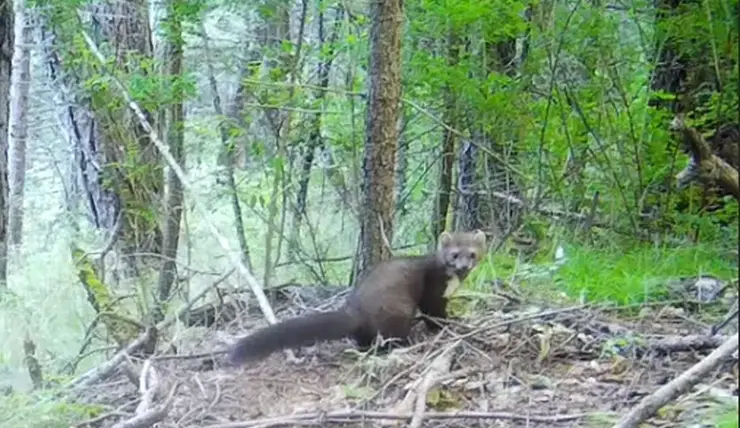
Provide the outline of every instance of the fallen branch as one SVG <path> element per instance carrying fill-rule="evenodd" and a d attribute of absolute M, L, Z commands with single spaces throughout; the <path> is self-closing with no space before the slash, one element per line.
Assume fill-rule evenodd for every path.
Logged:
<path fill-rule="evenodd" d="M 311 423 L 322 426 L 327 423 L 343 423 L 360 419 L 369 419 L 373 420 L 384 419 L 408 420 L 413 417 L 413 413 L 388 413 L 372 411 L 339 411 L 325 413 L 315 412 L 268 418 L 204 426 L 204 428 L 248 428 L 258 426 L 262 428 L 300 424 L 305 425 Z M 517 413 L 499 412 L 464 411 L 458 412 L 430 412 L 425 415 L 426 420 L 457 420 L 464 419 L 487 420 L 504 420 L 545 423 L 557 423 L 573 421 L 592 415 L 587 413 L 580 414 L 547 416 L 543 415 L 530 415 Z"/>
<path fill-rule="evenodd" d="M 136 352 L 142 347 L 150 342 L 156 334 L 156 328 L 149 327 L 134 341 L 116 354 L 110 359 L 104 363 L 88 371 L 70 382 L 67 386 L 70 389 L 76 389 L 84 387 L 108 377 L 119 365 L 125 361 L 128 356 Z"/>
<path fill-rule="evenodd" d="M 677 185 L 682 188 L 696 177 L 704 183 L 710 185 L 715 183 L 728 193 L 734 196 L 740 202 L 740 185 L 738 181 L 738 171 L 724 160 L 713 153 L 711 147 L 697 130 L 686 126 L 681 117 L 675 117 L 670 126 L 671 130 L 679 132 L 683 138 L 684 145 L 691 157 L 691 163 L 677 175 Z"/>
<path fill-rule="evenodd" d="M 659 353 L 682 352 L 694 350 L 713 349 L 719 346 L 727 340 L 727 336 L 687 335 L 689 336 L 672 336 L 655 341 L 651 341 L 648 345 L 649 351 Z"/>
<path fill-rule="evenodd" d="M 490 318 L 483 319 L 477 326 L 471 329 L 471 331 L 458 335 L 450 340 L 464 339 L 483 333 L 489 332 L 496 329 L 509 326 L 523 322 L 538 319 L 545 319 L 552 316 L 566 313 L 573 312 L 593 306 L 591 303 L 581 305 L 542 311 L 524 315 L 518 317 L 488 325 L 484 325 Z"/>
<path fill-rule="evenodd" d="M 205 352 L 190 354 L 165 354 L 154 356 L 153 355 L 152 359 L 157 361 L 176 360 L 182 360 L 205 359 L 213 359 L 217 356 L 222 355 L 227 353 L 229 351 L 226 349 L 219 349 L 216 350 Z"/>
<path fill-rule="evenodd" d="M 702 380 L 709 372 L 713 370 L 734 352 L 738 347 L 738 333 L 736 333 L 706 357 L 667 384 L 664 385 L 656 391 L 642 400 L 613 427 L 616 428 L 631 428 L 636 427 L 642 422 L 652 416 L 661 408 L 670 401 L 685 393 Z"/>

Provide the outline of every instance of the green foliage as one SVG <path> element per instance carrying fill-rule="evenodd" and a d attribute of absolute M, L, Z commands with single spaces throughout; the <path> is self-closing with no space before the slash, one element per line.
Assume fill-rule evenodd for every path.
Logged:
<path fill-rule="evenodd" d="M 105 408 L 97 405 L 85 405 L 64 400 L 54 396 L 57 391 L 49 390 L 38 393 L 14 393 L 0 398 L 0 426 L 11 428 L 66 428 L 81 420 L 92 418 L 98 416 L 104 412 Z"/>
<path fill-rule="evenodd" d="M 725 256 L 721 249 L 713 245 L 686 245 L 675 247 L 639 244 L 629 247 L 609 245 L 596 247 L 586 246 L 572 246 L 566 250 L 568 260 L 556 273 L 556 282 L 572 299 L 584 298 L 589 301 L 609 301 L 619 304 L 632 304 L 657 300 L 664 296 L 666 281 L 683 276 L 695 276 L 701 274 L 711 274 L 724 279 L 729 279 L 737 274 L 737 262 Z"/>
<path fill-rule="evenodd" d="M 740 424 L 739 420 L 740 414 L 738 410 L 738 406 L 737 399 L 734 399 L 732 403 L 728 403 L 728 405 L 723 406 L 722 413 L 715 417 L 715 421 L 714 428 L 738 428 Z"/>

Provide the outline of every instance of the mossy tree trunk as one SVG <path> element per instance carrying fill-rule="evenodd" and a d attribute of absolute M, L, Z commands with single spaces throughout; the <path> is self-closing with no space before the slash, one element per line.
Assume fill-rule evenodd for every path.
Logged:
<path fill-rule="evenodd" d="M 60 115 L 73 146 L 74 155 L 73 184 L 70 188 L 78 188 L 82 194 L 78 196 L 87 204 L 87 217 L 95 228 L 120 235 L 115 240 L 114 250 L 120 251 L 126 270 L 112 270 L 115 276 L 129 276 L 137 273 L 140 260 L 149 260 L 142 255 L 160 254 L 161 248 L 160 212 L 163 184 L 162 166 L 159 153 L 114 87 L 99 77 L 112 72 L 125 82 L 135 75 L 137 79 L 145 78 L 152 73 L 152 46 L 147 2 L 143 0 L 126 0 L 118 2 L 100 3 L 90 7 L 90 22 L 81 22 L 74 9 L 61 0 L 50 0 L 43 11 L 45 23 L 43 29 L 47 62 L 52 83 L 59 88 L 58 98 L 67 102 L 66 108 L 60 104 Z M 104 54 L 111 58 L 112 66 L 104 68 L 99 63 L 79 59 L 86 57 L 77 39 L 81 27 L 92 28 L 92 36 Z M 146 102 L 133 91 L 133 95 L 146 111 L 157 110 L 160 101 L 147 94 Z M 154 124 L 153 116 L 147 112 L 148 118 Z M 146 265 L 159 265 L 158 257 L 154 263 Z M 65 94 L 66 89 L 74 92 Z"/>
<path fill-rule="evenodd" d="M 115 86 L 106 81 L 111 72 L 129 87 L 136 87 L 128 83 L 134 77 L 142 84 L 154 72 L 148 4 L 145 0 L 131 0 L 104 2 L 89 6 L 84 22 L 77 14 L 78 10 L 62 0 L 45 0 L 41 6 L 41 37 L 49 79 L 56 90 L 57 111 L 66 139 L 71 144 L 73 156 L 67 185 L 68 193 L 67 206 L 70 211 L 72 228 L 79 231 L 76 208 L 82 202 L 86 207 L 86 216 L 93 227 L 107 233 L 108 237 L 102 253 L 94 258 L 73 241 L 70 245 L 71 254 L 89 301 L 110 336 L 120 345 L 126 344 L 139 334 L 142 327 L 124 306 L 111 286 L 111 280 L 138 275 L 140 266 L 151 269 L 160 264 L 161 244 L 160 218 L 163 183 L 162 166 L 159 153 Z M 154 124 L 153 115 L 148 112 L 157 110 L 164 101 L 152 95 L 152 90 L 141 96 L 133 89 L 133 97 L 147 113 L 148 119 Z M 81 29 L 89 33 L 102 53 L 111 60 L 105 66 L 97 62 L 79 38 Z M 111 275 L 106 275 L 106 253 L 120 257 L 123 266 L 109 270 Z"/>
<path fill-rule="evenodd" d="M 130 261 L 129 266 L 138 269 L 140 260 L 149 260 L 135 254 L 160 254 L 162 247 L 162 233 L 159 225 L 162 211 L 161 204 L 164 184 L 161 156 L 136 118 L 125 103 L 117 102 L 122 97 L 109 85 L 93 88 L 91 99 L 99 139 L 97 147 L 89 146 L 82 148 L 86 156 L 99 162 L 102 167 L 102 173 L 90 174 L 91 168 L 87 169 L 88 182 L 86 187 L 90 190 L 91 210 L 98 212 L 107 212 L 115 219 L 121 211 L 123 223 L 120 248 Z M 116 72 L 126 76 L 141 75 L 145 78 L 152 75 L 153 53 L 147 0 L 125 0 L 104 2 L 92 7 L 92 22 L 98 46 L 107 46 L 106 54 L 113 59 Z M 154 116 L 159 104 L 156 99 L 138 97 L 150 123 L 155 124 Z M 99 190 L 94 190 L 93 178 L 102 178 L 107 185 Z M 159 260 L 155 260 L 153 266 L 159 265 Z"/>

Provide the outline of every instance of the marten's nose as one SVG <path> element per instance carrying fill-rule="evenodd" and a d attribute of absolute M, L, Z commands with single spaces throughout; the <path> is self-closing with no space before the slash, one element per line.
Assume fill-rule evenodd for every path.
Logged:
<path fill-rule="evenodd" d="M 455 267 L 455 273 L 458 277 L 460 279 L 464 279 L 467 274 L 468 274 L 469 270 L 468 266 L 464 265 L 461 266 L 459 265 Z"/>

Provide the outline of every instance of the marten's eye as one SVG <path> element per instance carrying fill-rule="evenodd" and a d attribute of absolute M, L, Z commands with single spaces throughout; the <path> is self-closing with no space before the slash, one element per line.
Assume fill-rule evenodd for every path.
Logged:
<path fill-rule="evenodd" d="M 472 251 L 471 253 L 470 251 L 470 258 L 475 259 L 477 258 L 477 256 L 476 252 Z"/>
<path fill-rule="evenodd" d="M 454 260 L 458 258 L 459 253 L 456 251 L 454 251 L 450 253 L 450 258 Z"/>

